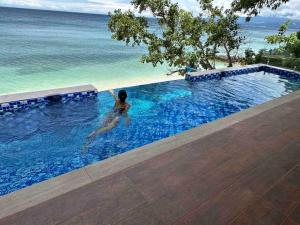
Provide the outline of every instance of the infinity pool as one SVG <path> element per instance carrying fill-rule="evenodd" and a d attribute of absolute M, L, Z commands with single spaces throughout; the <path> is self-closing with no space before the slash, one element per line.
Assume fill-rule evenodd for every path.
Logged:
<path fill-rule="evenodd" d="M 36 109 L 0 117 L 0 196 L 14 191 L 88 165 L 161 139 L 218 119 L 239 111 L 284 95 L 300 89 L 300 81 L 292 80 L 268 73 L 259 72 L 220 79 L 193 83 L 183 80 L 132 87 L 127 89 L 129 97 L 128 101 L 132 106 L 130 111 L 131 123 L 127 128 L 123 120 L 114 130 L 100 136 L 91 144 L 88 152 L 82 152 L 82 147 L 85 143 L 87 135 L 98 127 L 101 122 L 114 105 L 113 99 L 108 92 L 99 93 L 98 99 L 87 99 L 79 102 L 59 103 Z"/>

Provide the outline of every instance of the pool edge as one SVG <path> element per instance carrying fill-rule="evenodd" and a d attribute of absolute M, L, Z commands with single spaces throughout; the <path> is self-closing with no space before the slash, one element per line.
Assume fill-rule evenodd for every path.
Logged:
<path fill-rule="evenodd" d="M 300 72 L 293 70 L 283 68 L 269 65 L 265 64 L 253 64 L 251 65 L 232 67 L 221 69 L 216 69 L 208 71 L 202 71 L 190 72 L 185 75 L 185 80 L 192 82 L 206 81 L 209 80 L 220 79 L 224 77 L 226 77 L 245 74 L 257 72 L 268 72 L 272 73 L 289 78 L 295 79 L 299 79 L 300 81 Z"/>
<path fill-rule="evenodd" d="M 94 86 L 90 85 L 80 85 L 82 86 L 77 86 L 62 88 L 52 89 L 40 91 L 19 93 L 3 95 L 0 95 L 0 115 L 4 115 L 6 113 L 13 113 L 19 111 L 23 111 L 27 110 L 31 108 L 36 108 L 54 101 L 56 102 L 59 101 L 66 102 L 72 100 L 76 100 L 74 101 L 80 100 L 86 98 L 90 98 L 98 96 L 98 90 Z"/>
<path fill-rule="evenodd" d="M 192 129 L 179 134 L 147 145 L 99 162 L 71 172 L 39 183 L 6 195 L 0 197 L 0 219 L 10 216 L 26 209 L 42 203 L 54 198 L 103 178 L 109 176 L 166 152 L 171 151 L 188 143 L 207 136 L 247 119 L 286 103 L 287 103 L 300 98 L 300 91 L 295 92 L 287 95 L 239 112 L 215 121 Z"/>

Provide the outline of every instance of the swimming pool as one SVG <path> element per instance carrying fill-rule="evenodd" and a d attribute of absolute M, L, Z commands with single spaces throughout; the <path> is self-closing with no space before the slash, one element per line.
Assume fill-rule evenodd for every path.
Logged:
<path fill-rule="evenodd" d="M 0 196 L 68 172 L 150 143 L 215 120 L 250 107 L 257 105 L 300 89 L 300 81 L 269 73 L 257 72 L 254 73 L 228 77 L 200 82 L 191 82 L 183 80 L 166 82 L 127 88 L 129 97 L 128 101 L 132 106 L 130 111 L 131 123 L 126 128 L 123 121 L 113 130 L 98 137 L 87 152 L 82 152 L 82 148 L 89 133 L 96 129 L 114 105 L 113 99 L 108 92 L 101 92 L 96 99 L 85 99 L 81 101 L 64 103 L 58 103 L 0 117 Z"/>

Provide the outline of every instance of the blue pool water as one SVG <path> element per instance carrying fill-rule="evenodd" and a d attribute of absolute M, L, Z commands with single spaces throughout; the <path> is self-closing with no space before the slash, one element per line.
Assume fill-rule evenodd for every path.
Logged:
<path fill-rule="evenodd" d="M 239 111 L 284 95 L 300 89 L 300 81 L 292 80 L 268 73 L 259 72 L 250 74 L 229 77 L 218 80 L 191 83 L 183 80 L 133 87 L 127 89 L 129 97 L 128 101 L 132 106 L 130 112 L 131 122 L 127 129 L 123 121 L 113 130 L 98 137 L 92 145 L 87 153 L 83 153 L 81 149 L 85 142 L 87 135 L 99 125 L 113 106 L 113 99 L 108 92 L 101 92 L 97 99 L 88 99 L 78 102 L 60 103 L 11 115 L 0 117 L 0 196 L 87 165 L 113 156 L 161 139 L 226 116 Z"/>

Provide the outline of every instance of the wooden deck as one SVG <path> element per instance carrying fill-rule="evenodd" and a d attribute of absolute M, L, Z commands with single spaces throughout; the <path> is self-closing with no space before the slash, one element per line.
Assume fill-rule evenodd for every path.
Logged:
<path fill-rule="evenodd" d="M 59 224 L 106 225 L 110 224 L 135 225 L 169 224 L 214 225 L 228 224 L 237 225 L 300 225 L 300 98 L 294 100 L 236 124 L 210 135 L 145 161 L 129 168 L 43 203 L 8 217 L 0 220 L 0 224 L 44 225 L 49 224 Z"/>

